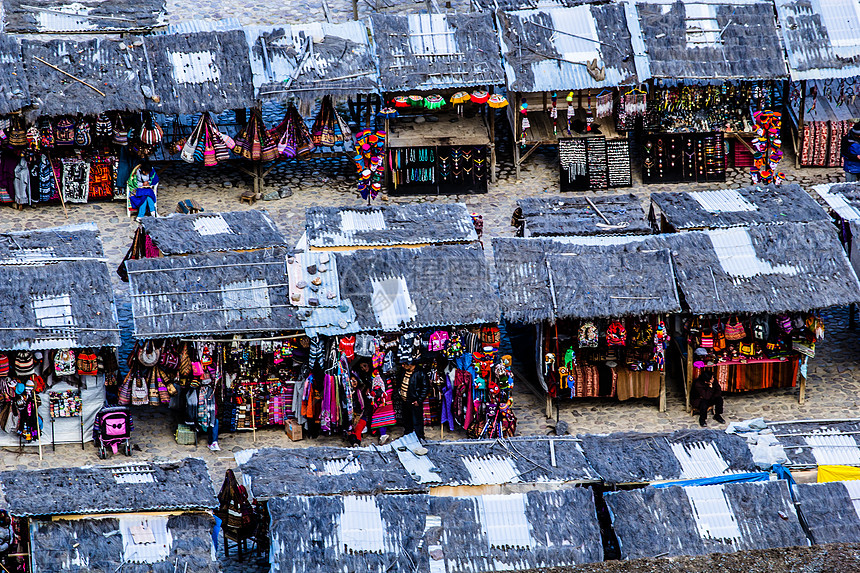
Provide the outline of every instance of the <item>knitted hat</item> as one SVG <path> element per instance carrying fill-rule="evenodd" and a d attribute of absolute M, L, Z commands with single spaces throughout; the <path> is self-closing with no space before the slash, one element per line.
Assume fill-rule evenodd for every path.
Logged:
<path fill-rule="evenodd" d="M 15 371 L 18 376 L 28 376 L 35 373 L 35 361 L 31 352 L 25 351 L 21 351 L 16 354 L 15 363 Z"/>
<path fill-rule="evenodd" d="M 860 122 L 857 122 L 849 132 L 849 136 L 850 135 L 855 138 L 860 138 Z"/>

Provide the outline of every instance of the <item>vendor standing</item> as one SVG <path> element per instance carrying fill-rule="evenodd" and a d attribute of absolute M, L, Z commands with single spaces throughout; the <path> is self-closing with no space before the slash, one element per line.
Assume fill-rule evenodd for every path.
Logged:
<path fill-rule="evenodd" d="M 714 409 L 714 414 L 713 419 L 719 423 L 724 425 L 725 421 L 722 416 L 724 403 L 722 395 L 722 390 L 718 381 L 713 378 L 713 372 L 710 370 L 704 370 L 694 381 L 692 385 L 691 398 L 691 404 L 694 409 L 698 410 L 699 414 L 699 425 L 705 428 L 708 410 L 712 405 Z"/>

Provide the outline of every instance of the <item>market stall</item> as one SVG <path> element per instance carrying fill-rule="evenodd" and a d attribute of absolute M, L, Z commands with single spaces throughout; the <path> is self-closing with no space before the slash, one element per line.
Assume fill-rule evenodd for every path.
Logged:
<path fill-rule="evenodd" d="M 130 371 L 120 389 L 120 401 L 136 405 L 186 405 L 178 427 L 183 435 L 196 430 L 211 432 L 219 418 L 221 430 L 255 430 L 265 426 L 284 425 L 288 418 L 300 416 L 302 390 L 308 379 L 310 341 L 303 332 L 308 316 L 291 300 L 288 277 L 285 272 L 287 252 L 279 247 L 254 251 L 214 253 L 132 260 L 126 262 L 132 298 L 133 334 L 138 341 L 132 354 Z M 338 321 L 349 316 L 350 307 L 343 312 L 334 307 L 327 313 Z M 323 301 L 341 303 L 321 295 Z M 327 272 L 336 281 L 335 269 Z M 189 441 L 195 442 L 196 432 Z"/>
<path fill-rule="evenodd" d="M 169 570 L 219 573 L 222 569 L 216 558 L 212 535 L 214 524 L 212 513 L 219 506 L 205 461 L 188 458 L 182 460 L 164 463 L 143 462 L 121 465 L 7 471 L 0 473 L 3 507 L 11 517 L 16 539 L 11 540 L 16 547 L 0 560 L 5 571 L 25 570 L 40 573 L 77 572 L 83 569 L 109 571 Z"/>
<path fill-rule="evenodd" d="M 540 146 L 559 145 L 560 191 L 584 190 L 628 186 L 632 184 L 629 143 L 625 135 L 616 130 L 616 106 L 621 105 L 617 113 L 624 115 L 625 93 L 638 84 L 630 32 L 626 24 L 624 5 L 619 3 L 590 3 L 577 6 L 530 9 L 497 12 L 498 27 L 506 77 L 506 88 L 511 100 L 507 113 L 515 143 L 513 148 L 516 173 L 519 177 L 521 164 Z"/>
<path fill-rule="evenodd" d="M 791 84 L 789 90 L 789 110 L 797 166 L 841 167 L 840 140 L 847 130 L 846 122 L 860 120 L 860 102 L 855 97 L 860 94 L 860 10 L 856 2 L 835 0 L 776 0 L 775 4 L 788 62 Z"/>
<path fill-rule="evenodd" d="M 378 76 L 365 22 L 353 21 L 336 24 L 320 23 L 245 27 L 244 31 L 250 51 L 250 61 L 256 97 L 265 104 L 277 103 L 287 106 L 287 112 L 281 124 L 272 130 L 280 159 L 294 159 L 357 158 L 354 135 L 362 133 L 349 128 L 349 123 L 369 129 L 382 123 L 374 117 L 373 111 L 379 109 Z M 372 181 L 360 179 L 359 190 L 370 196 Z M 265 169 L 258 165 L 261 181 L 272 167 Z M 304 119 L 315 114 L 312 125 Z"/>
<path fill-rule="evenodd" d="M 174 214 L 164 217 L 145 217 L 139 219 L 139 226 L 134 235 L 131 245 L 118 270 L 122 279 L 127 282 L 128 278 L 124 261 L 145 258 L 230 251 L 250 251 L 273 247 L 286 247 L 287 238 L 279 231 L 266 211 L 258 210 L 232 212 L 191 214 Z"/>
<path fill-rule="evenodd" d="M 495 110 L 509 104 L 503 96 L 493 93 L 493 88 L 504 83 L 492 18 L 489 14 L 413 14 L 406 16 L 374 14 L 371 19 L 371 31 L 375 47 L 384 102 L 386 155 L 381 158 L 386 175 L 386 186 L 390 194 L 457 194 L 486 192 L 488 183 L 495 181 Z"/>
<path fill-rule="evenodd" d="M 489 271 L 482 246 L 474 243 L 428 246 L 413 248 L 394 247 L 337 252 L 341 296 L 354 304 L 359 335 L 338 344 L 349 360 L 351 354 L 371 359 L 373 367 L 381 362 L 378 372 L 382 391 L 391 395 L 396 419 L 409 415 L 407 404 L 402 401 L 399 383 L 408 371 L 413 376 L 423 375 L 429 383 L 423 403 L 423 425 L 448 425 L 448 431 L 464 430 L 469 437 L 510 437 L 516 433 L 516 419 L 512 406 L 513 381 L 509 357 L 500 353 L 499 305 L 497 296 L 490 283 Z"/>
<path fill-rule="evenodd" d="M 759 185 L 743 188 L 688 192 L 674 192 L 652 193 L 649 217 L 655 229 L 662 233 L 707 229 L 719 229 L 740 226 L 768 224 L 822 222 L 831 220 L 826 211 L 807 193 L 797 184 Z"/>
<path fill-rule="evenodd" d="M 772 3 L 760 0 L 697 3 L 669 0 L 639 2 L 628 9 L 628 25 L 641 40 L 648 59 L 641 61 L 651 79 L 645 105 L 643 125 L 646 135 L 642 143 L 642 178 L 644 183 L 701 182 L 724 181 L 729 158 L 738 167 L 757 167 L 757 139 L 764 138 L 779 150 L 779 125 L 772 134 L 766 128 L 760 133 L 753 114 L 759 111 L 781 112 L 784 104 L 783 80 L 788 76 Z"/>
<path fill-rule="evenodd" d="M 314 250 L 335 250 L 394 247 L 417 247 L 435 244 L 470 243 L 478 241 L 481 235 L 476 231 L 477 221 L 483 222 L 480 215 L 470 213 L 464 203 L 424 203 L 420 204 L 388 205 L 377 207 L 311 207 L 306 210 L 306 231 L 299 245 Z"/>
<path fill-rule="evenodd" d="M 0 381 L 4 389 L 0 413 L 0 446 L 34 445 L 43 446 L 53 443 L 83 443 L 91 440 L 95 416 L 105 403 L 105 384 L 114 384 L 117 367 L 116 352 L 120 339 L 112 288 L 98 229 L 94 223 L 34 231 L 0 233 L 0 315 L 5 319 L 0 328 Z"/>
<path fill-rule="evenodd" d="M 667 316 L 681 311 L 670 252 L 660 239 L 643 236 L 568 237 L 563 240 L 541 239 L 493 239 L 493 248 L 504 317 L 509 323 L 535 325 L 535 348 L 515 348 L 523 363 L 534 363 L 536 376 L 547 397 L 547 416 L 551 415 L 552 398 L 578 399 L 602 397 L 623 400 L 646 397 L 658 399 L 660 412 L 665 410 L 665 354 L 669 340 Z M 531 362 L 528 357 L 533 351 L 536 357 Z"/>
<path fill-rule="evenodd" d="M 518 207 L 511 219 L 517 230 L 517 236 L 528 237 L 619 235 L 630 235 L 651 234 L 651 228 L 643 210 L 640 198 L 632 194 L 605 195 L 592 198 L 586 197 L 534 197 L 516 200 Z"/>
<path fill-rule="evenodd" d="M 829 220 L 808 223 L 757 224 L 659 235 L 672 249 L 678 288 L 682 292 L 687 314 L 683 322 L 674 326 L 673 334 L 686 351 L 686 382 L 688 411 L 692 382 L 703 369 L 711 369 L 724 392 L 739 392 L 769 388 L 799 387 L 798 400 L 804 402 L 808 363 L 824 338 L 824 324 L 817 311 L 833 306 L 855 303 L 860 299 L 860 284 Z"/>

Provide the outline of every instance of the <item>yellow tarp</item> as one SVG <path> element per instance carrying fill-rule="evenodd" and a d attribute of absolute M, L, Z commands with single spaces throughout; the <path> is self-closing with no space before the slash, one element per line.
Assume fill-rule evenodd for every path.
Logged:
<path fill-rule="evenodd" d="M 851 466 L 828 465 L 818 466 L 817 482 L 821 483 L 837 481 L 860 480 L 860 468 Z"/>

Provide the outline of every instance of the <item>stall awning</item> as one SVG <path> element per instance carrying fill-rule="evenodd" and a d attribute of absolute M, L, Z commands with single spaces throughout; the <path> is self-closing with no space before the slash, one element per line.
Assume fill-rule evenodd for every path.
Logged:
<path fill-rule="evenodd" d="M 528 237 L 551 236 L 621 235 L 648 234 L 652 231 L 639 197 L 631 194 L 599 196 L 587 199 L 583 197 L 532 197 L 517 200 L 517 205 L 521 208 L 525 226 L 525 232 Z"/>

